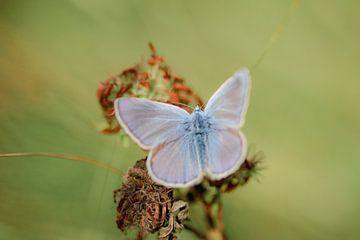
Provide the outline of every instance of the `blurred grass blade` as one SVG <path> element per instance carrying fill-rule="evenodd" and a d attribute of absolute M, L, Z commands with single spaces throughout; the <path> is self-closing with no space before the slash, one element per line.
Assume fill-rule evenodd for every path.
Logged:
<path fill-rule="evenodd" d="M 282 20 L 277 26 L 274 32 L 273 32 L 264 49 L 253 66 L 251 67 L 251 71 L 254 72 L 257 67 L 261 62 L 268 52 L 278 40 L 280 36 L 284 30 L 286 25 L 289 21 L 293 14 L 297 8 L 300 2 L 300 0 L 293 0 L 292 3 L 287 12 Z"/>
<path fill-rule="evenodd" d="M 45 157 L 61 159 L 69 160 L 73 161 L 77 161 L 96 166 L 97 167 L 102 169 L 107 170 L 117 175 L 122 176 L 122 172 L 118 169 L 106 163 L 101 162 L 97 160 L 92 159 L 81 156 L 74 155 L 61 153 L 38 152 L 33 152 L 31 153 L 16 153 L 0 154 L 0 157 Z"/>

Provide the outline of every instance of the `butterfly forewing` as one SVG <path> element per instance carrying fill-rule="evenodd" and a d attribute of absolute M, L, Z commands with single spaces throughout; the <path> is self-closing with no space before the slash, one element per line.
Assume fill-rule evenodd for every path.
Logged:
<path fill-rule="evenodd" d="M 222 85 L 212 96 L 208 102 L 205 109 L 205 113 L 213 118 L 218 128 L 237 128 L 241 127 L 244 122 L 245 115 L 247 110 L 249 98 L 250 86 L 251 81 L 249 72 L 247 69 L 243 69 L 237 72 Z"/>
<path fill-rule="evenodd" d="M 189 117 L 189 114 L 184 110 L 178 107 L 172 105 L 149 100 L 137 98 L 120 98 L 115 101 L 115 109 L 117 118 L 123 127 L 134 141 L 143 148 L 150 150 L 167 141 L 170 141 L 176 139 L 184 133 L 179 128 L 182 122 L 186 121 Z"/>

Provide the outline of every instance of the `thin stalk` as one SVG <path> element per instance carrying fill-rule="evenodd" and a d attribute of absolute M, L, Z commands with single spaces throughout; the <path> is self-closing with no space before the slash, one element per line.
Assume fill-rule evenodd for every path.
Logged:
<path fill-rule="evenodd" d="M 187 223 L 185 223 L 184 226 L 185 229 L 191 232 L 199 238 L 197 239 L 205 240 L 207 239 L 206 235 L 199 230 L 197 229 L 193 226 Z"/>
<path fill-rule="evenodd" d="M 117 175 L 121 176 L 123 175 L 121 171 L 121 170 L 118 169 L 106 163 L 100 162 L 100 161 L 81 156 L 74 155 L 61 153 L 38 152 L 37 152 L 34 152 L 30 153 L 14 153 L 0 154 L 0 157 L 47 157 L 52 158 L 63 159 L 73 161 L 77 161 L 88 164 L 93 165 L 97 167 L 111 172 Z"/>
<path fill-rule="evenodd" d="M 228 239 L 227 238 L 225 231 L 225 228 L 223 216 L 223 205 L 222 200 L 220 195 L 218 199 L 218 204 L 217 219 L 217 223 L 218 223 L 217 227 L 219 231 L 222 235 L 222 239 L 224 240 Z"/>

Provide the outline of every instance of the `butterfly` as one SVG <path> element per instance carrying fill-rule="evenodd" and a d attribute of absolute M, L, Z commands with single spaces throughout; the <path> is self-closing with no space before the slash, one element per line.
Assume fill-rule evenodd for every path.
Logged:
<path fill-rule="evenodd" d="M 205 176 L 212 180 L 217 180 L 227 177 L 236 171 L 244 161 L 246 156 L 247 144 L 245 136 L 238 130 L 243 126 L 249 101 L 251 82 L 249 70 L 245 68 L 237 72 L 227 80 L 220 87 L 211 97 L 203 112 L 197 105 L 191 114 L 179 107 L 170 104 L 139 98 L 119 98 L 114 101 L 116 117 L 119 122 L 128 135 L 142 148 L 150 151 L 146 163 L 149 174 L 156 183 L 169 187 L 188 187 L 198 184 Z"/>

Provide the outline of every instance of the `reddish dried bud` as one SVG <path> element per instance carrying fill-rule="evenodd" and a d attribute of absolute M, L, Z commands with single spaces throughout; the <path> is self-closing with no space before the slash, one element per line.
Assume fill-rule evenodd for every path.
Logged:
<path fill-rule="evenodd" d="M 136 76 L 139 69 L 139 65 L 138 64 L 134 66 L 126 69 L 121 72 L 120 76 Z"/>
<path fill-rule="evenodd" d="M 179 96 L 173 91 L 171 91 L 169 92 L 170 100 L 169 102 L 170 104 L 175 103 L 175 104 L 180 102 L 179 100 Z"/>
<path fill-rule="evenodd" d="M 113 86 L 110 82 L 110 80 L 106 80 L 100 83 L 96 93 L 97 98 L 101 105 L 107 106 L 109 104 L 108 102 L 108 98 L 112 90 Z"/>
<path fill-rule="evenodd" d="M 120 131 L 121 127 L 118 125 L 119 126 L 115 126 L 114 128 L 109 127 L 102 130 L 102 133 L 105 134 L 109 134 L 116 133 Z"/>
<path fill-rule="evenodd" d="M 183 91 L 187 93 L 188 94 L 192 94 L 192 90 L 187 86 L 182 84 L 176 83 L 175 83 L 173 87 L 175 90 L 179 91 Z"/>
<path fill-rule="evenodd" d="M 185 80 L 181 77 L 176 75 L 174 77 L 173 75 L 175 82 L 182 82 Z"/>
<path fill-rule="evenodd" d="M 118 90 L 117 96 L 121 96 L 123 95 L 130 90 L 133 85 L 132 83 L 128 83 L 130 84 L 125 84 L 121 85 L 119 92 Z"/>
<path fill-rule="evenodd" d="M 158 56 L 155 56 L 153 57 L 148 60 L 148 64 L 151 65 L 157 65 L 164 62 L 164 59 L 163 58 Z"/>
<path fill-rule="evenodd" d="M 148 45 L 152 54 L 153 55 L 157 55 L 157 52 L 155 46 L 154 47 L 153 43 L 149 42 Z"/>
<path fill-rule="evenodd" d="M 170 73 L 169 69 L 166 67 L 164 67 L 164 72 L 163 76 L 164 80 L 170 80 L 172 76 Z"/>
<path fill-rule="evenodd" d="M 177 96 L 178 96 L 179 102 L 186 104 L 190 104 L 188 103 L 191 102 L 191 100 L 187 94 L 183 92 L 179 92 Z"/>

